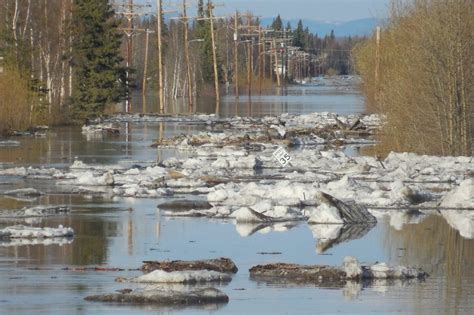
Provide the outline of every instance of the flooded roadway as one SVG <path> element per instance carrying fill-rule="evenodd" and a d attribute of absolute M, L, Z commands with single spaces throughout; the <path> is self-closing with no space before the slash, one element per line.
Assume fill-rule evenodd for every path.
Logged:
<path fill-rule="evenodd" d="M 0 314 L 24 313 L 59 314 L 132 313 L 143 314 L 170 313 L 201 314 L 206 313 L 303 314 L 326 313 L 436 313 L 469 314 L 474 312 L 474 268 L 471 263 L 474 257 L 474 241 L 460 236 L 458 231 L 451 228 L 441 216 L 429 216 L 417 224 L 395 225 L 388 220 L 382 220 L 362 238 L 334 246 L 320 255 L 315 248 L 319 240 L 307 224 L 288 224 L 254 231 L 251 226 L 237 224 L 231 220 L 214 220 L 203 218 L 172 218 L 160 216 L 155 207 L 164 198 L 144 199 L 111 197 L 106 194 L 96 195 L 69 195 L 59 193 L 55 185 L 43 180 L 27 180 L 3 176 L 0 180 L 0 191 L 23 187 L 36 187 L 47 194 L 34 198 L 0 197 L 0 208 L 19 208 L 26 205 L 47 204 L 64 204 L 72 206 L 72 213 L 65 216 L 20 220 L 0 220 L 0 228 L 17 223 L 39 226 L 71 226 L 75 232 L 74 239 L 60 244 L 20 244 L 0 242 Z M 240 269 L 231 283 L 217 287 L 230 296 L 229 304 L 198 308 L 183 308 L 137 307 L 91 303 L 83 300 L 86 295 L 108 293 L 125 286 L 114 281 L 116 277 L 129 277 L 139 275 L 138 271 L 72 271 L 71 267 L 95 267 L 133 269 L 138 268 L 144 260 L 185 259 L 199 259 L 230 256 Z M 0 147 L 0 166 L 50 166 L 60 168 L 68 166 L 76 159 L 92 164 L 114 164 L 118 163 L 146 165 L 169 157 L 182 155 L 182 151 L 152 149 L 149 145 L 163 133 L 165 137 L 177 134 L 197 132 L 203 127 L 182 125 L 175 123 L 145 123 L 123 125 L 120 134 L 89 139 L 76 127 L 55 128 L 43 138 L 18 138 L 19 147 Z M 356 257 L 363 262 L 385 261 L 391 264 L 412 265 L 420 267 L 432 275 L 423 282 L 374 283 L 368 287 L 322 288 L 275 283 L 261 283 L 249 279 L 248 269 L 253 265 L 272 262 L 339 265 L 347 255 Z M 302 112 L 328 110 L 341 113 L 360 112 L 363 108 L 363 101 L 357 93 L 345 90 L 341 99 L 340 88 L 334 89 L 318 85 L 313 87 L 292 87 L 294 96 L 256 97 L 251 104 L 255 115 L 276 114 L 287 111 Z M 225 116 L 235 110 L 234 98 L 227 98 L 222 107 Z M 332 110 L 321 106 L 320 99 L 333 97 Z M 238 108 L 245 112 L 249 105 L 239 101 Z M 203 106 L 199 111 L 213 112 L 212 106 Z M 268 103 L 274 103 L 276 107 L 267 112 Z M 132 288 L 137 285 L 125 284 Z"/>

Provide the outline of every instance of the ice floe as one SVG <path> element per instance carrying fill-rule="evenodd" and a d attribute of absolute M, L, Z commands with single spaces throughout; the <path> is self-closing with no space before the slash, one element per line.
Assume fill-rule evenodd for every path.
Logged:
<path fill-rule="evenodd" d="M 45 228 L 38 227 L 34 227 L 19 225 L 14 225 L 16 226 L 11 226 L 0 229 L 0 238 L 8 239 L 21 238 L 38 238 L 40 239 L 45 238 L 72 237 L 74 234 L 74 230 L 69 227 L 64 227 L 60 224 L 57 228 L 43 227 Z"/>
<path fill-rule="evenodd" d="M 229 274 L 220 272 L 203 270 L 199 270 L 173 271 L 169 272 L 162 270 L 155 270 L 147 274 L 131 279 L 130 280 L 131 282 L 144 283 L 183 283 L 190 284 L 194 283 L 215 282 L 228 282 L 232 280 L 232 278 Z"/>
<path fill-rule="evenodd" d="M 121 131 L 116 127 L 114 127 L 112 123 L 101 123 L 103 124 L 98 124 L 86 125 L 82 126 L 82 134 L 101 133 L 105 132 L 106 133 L 118 134 Z"/>
<path fill-rule="evenodd" d="M 0 235 L 0 247 L 7 247 L 30 246 L 35 246 L 40 245 L 45 246 L 56 245 L 60 246 L 72 244 L 74 238 L 68 237 L 64 237 L 42 238 L 32 238 L 34 239 L 28 238 L 2 239 L 1 234 Z"/>
<path fill-rule="evenodd" d="M 0 210 L 0 218 L 22 218 L 41 217 L 66 214 L 70 212 L 70 208 L 68 206 L 61 205 L 57 206 L 42 206 L 26 207 L 16 210 Z"/>
<path fill-rule="evenodd" d="M 141 289 L 129 290 L 125 289 L 115 293 L 91 296 L 86 297 L 85 300 L 90 301 L 115 303 L 145 305 L 148 304 L 179 306 L 215 305 L 228 303 L 229 298 L 226 294 L 219 290 L 214 288 L 207 288 L 191 290 L 180 290 L 147 288 Z"/>

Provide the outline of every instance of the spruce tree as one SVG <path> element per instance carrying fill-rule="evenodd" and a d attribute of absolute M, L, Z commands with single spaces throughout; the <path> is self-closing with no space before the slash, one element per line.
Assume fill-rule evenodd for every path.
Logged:
<path fill-rule="evenodd" d="M 293 46 L 300 47 L 304 47 L 304 32 L 302 20 L 300 19 L 298 23 L 297 27 L 293 34 Z"/>
<path fill-rule="evenodd" d="M 280 14 L 278 14 L 278 15 L 273 21 L 271 27 L 274 31 L 281 31 L 283 27 L 283 23 L 281 19 Z"/>
<path fill-rule="evenodd" d="M 212 82 L 214 77 L 213 68 L 212 43 L 211 33 L 210 28 L 210 20 L 198 20 L 197 25 L 196 34 L 198 38 L 204 40 L 200 46 L 201 50 L 200 52 L 201 56 L 201 65 L 202 77 L 204 82 Z M 209 9 L 204 7 L 208 5 L 204 4 L 203 0 L 199 0 L 198 5 L 198 17 L 203 18 L 209 18 Z"/>
<path fill-rule="evenodd" d="M 127 94 L 126 69 L 121 66 L 122 60 L 120 54 L 121 36 L 117 29 L 118 23 L 114 18 L 114 12 L 107 0 L 75 0 L 73 10 L 73 24 L 72 63 L 74 76 L 73 91 L 71 101 L 74 120 L 82 121 L 99 116 L 103 111 L 106 105 L 115 103 L 124 99 Z"/>

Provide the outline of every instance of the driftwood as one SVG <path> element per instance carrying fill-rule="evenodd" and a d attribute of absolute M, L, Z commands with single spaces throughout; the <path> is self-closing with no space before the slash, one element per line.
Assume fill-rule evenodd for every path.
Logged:
<path fill-rule="evenodd" d="M 175 201 L 164 202 L 158 205 L 157 207 L 161 209 L 170 210 L 182 210 L 203 209 L 208 209 L 212 208 L 212 204 L 211 206 L 207 201 L 203 200 L 173 200 Z"/>
<path fill-rule="evenodd" d="M 311 283 L 317 284 L 322 283 L 333 286 L 340 287 L 345 286 L 346 273 L 339 268 L 320 265 L 304 265 L 281 263 L 274 263 L 276 264 L 258 265 L 253 267 L 249 270 L 251 279 L 260 281 L 273 282 L 273 281 L 298 284 Z"/>
<path fill-rule="evenodd" d="M 234 262 L 228 258 L 219 258 L 217 259 L 202 260 L 186 261 L 181 260 L 167 261 L 144 261 L 141 270 L 147 273 L 151 272 L 155 270 L 163 270 L 169 272 L 175 271 L 196 270 L 204 270 L 221 272 L 226 273 L 237 273 L 238 269 Z"/>
<path fill-rule="evenodd" d="M 188 306 L 214 304 L 223 304 L 228 303 L 229 299 L 226 294 L 214 288 L 207 288 L 187 292 L 183 291 L 161 290 L 136 290 L 124 289 L 117 293 L 89 296 L 84 299 L 90 301 L 132 304 L 153 304 L 171 306 Z"/>

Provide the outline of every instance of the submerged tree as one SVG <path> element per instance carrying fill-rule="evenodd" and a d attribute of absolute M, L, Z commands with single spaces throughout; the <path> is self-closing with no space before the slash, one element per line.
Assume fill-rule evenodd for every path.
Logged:
<path fill-rule="evenodd" d="M 73 114 L 75 119 L 80 121 L 100 115 L 106 106 L 122 100 L 127 94 L 126 69 L 121 66 L 122 59 L 120 53 L 121 36 L 117 30 L 118 25 L 114 17 L 114 13 L 107 0 L 76 0 L 73 9 L 73 24 L 72 63 L 74 75 L 73 93 L 71 100 Z"/>

